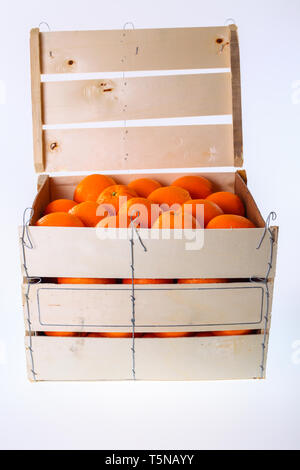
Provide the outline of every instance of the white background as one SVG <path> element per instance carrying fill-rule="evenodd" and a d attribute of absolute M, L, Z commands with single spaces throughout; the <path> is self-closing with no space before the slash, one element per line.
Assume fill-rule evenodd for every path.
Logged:
<path fill-rule="evenodd" d="M 299 264 L 299 150 L 300 91 L 299 0 L 252 0 L 248 2 L 239 0 L 155 0 L 147 1 L 51 0 L 2 1 L 0 13 L 0 81 L 1 227 L 1 274 L 0 373 L 0 448 L 98 448 L 195 449 L 210 448 L 299 448 L 300 437 L 299 422 L 300 355 L 293 347 L 294 342 L 300 340 Z M 32 203 L 36 179 L 33 169 L 29 64 L 29 30 L 44 20 L 48 22 L 52 30 L 81 29 L 120 29 L 126 21 L 133 21 L 137 28 L 223 25 L 228 17 L 234 18 L 239 27 L 241 58 L 245 166 L 248 172 L 249 184 L 264 216 L 271 210 L 277 211 L 280 230 L 277 277 L 275 286 L 267 381 L 148 383 L 53 383 L 32 385 L 26 380 L 20 286 L 21 280 L 19 262 L 17 226 L 21 221 L 23 209 Z"/>

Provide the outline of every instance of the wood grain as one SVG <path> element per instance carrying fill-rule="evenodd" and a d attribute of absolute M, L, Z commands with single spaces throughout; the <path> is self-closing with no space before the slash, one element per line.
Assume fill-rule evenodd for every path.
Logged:
<path fill-rule="evenodd" d="M 177 117 L 191 116 L 224 115 L 232 113 L 231 79 L 230 73 L 178 75 L 166 76 L 140 77 L 122 79 L 106 80 L 104 76 L 102 80 L 85 80 L 50 82 L 42 83 L 44 124 L 63 124 L 104 121 Z"/>
<path fill-rule="evenodd" d="M 240 65 L 240 61 L 239 46 L 237 28 L 235 25 L 230 25 L 230 50 L 231 64 L 232 86 L 232 108 L 233 130 L 234 159 L 236 167 L 243 167 L 243 145 L 242 122 L 241 90 Z"/>
<path fill-rule="evenodd" d="M 250 379 L 260 377 L 261 352 L 262 334 L 222 337 L 144 338 L 135 338 L 136 362 L 135 367 L 137 380 L 206 380 L 229 379 Z M 37 381 L 108 380 L 132 380 L 132 340 L 125 338 L 61 338 L 36 336 L 32 338 L 32 348 L 34 352 L 35 369 Z M 27 348 L 27 358 L 28 376 L 31 381 L 32 376 L 29 352 Z M 28 348 L 29 341 L 27 336 L 25 344 Z"/>
<path fill-rule="evenodd" d="M 30 50 L 31 72 L 31 89 L 32 111 L 33 144 L 34 161 L 35 171 L 39 173 L 44 171 L 43 145 L 42 130 L 42 109 L 41 86 L 40 48 L 40 43 L 39 28 L 31 29 L 30 36 Z"/>
<path fill-rule="evenodd" d="M 41 33 L 42 55 L 42 74 L 71 73 L 85 73 L 119 71 L 166 70 L 212 68 L 225 68 L 230 66 L 230 54 L 228 49 L 224 49 L 222 55 L 217 40 L 221 38 L 226 43 L 229 39 L 229 27 L 205 27 L 201 28 L 177 28 L 93 31 L 79 31 L 45 32 Z"/>
<path fill-rule="evenodd" d="M 91 171 L 141 169 L 193 167 L 217 167 L 234 166 L 232 139 L 232 125 L 186 125 L 184 126 L 177 126 L 109 128 L 59 129 L 49 129 L 44 131 L 44 139 L 46 171 L 50 172 L 69 171 Z"/>
<path fill-rule="evenodd" d="M 265 286 L 251 283 L 222 283 L 218 284 L 208 284 L 188 285 L 176 284 L 135 286 L 136 308 L 136 332 L 183 331 L 210 331 L 230 329 L 262 329 L 264 321 L 263 317 L 265 305 Z M 32 285 L 29 294 L 30 315 L 32 331 L 62 331 L 93 332 L 111 331 L 132 332 L 131 319 L 132 315 L 131 292 L 131 286 L 119 284 L 105 285 L 61 285 L 45 283 Z M 23 286 L 25 294 L 27 286 Z"/>
<path fill-rule="evenodd" d="M 163 238 L 167 234 L 158 230 L 141 229 L 140 234 L 147 247 L 146 253 L 138 243 L 135 252 L 135 261 L 136 277 L 145 278 L 222 278 L 235 278 L 264 277 L 269 259 L 269 240 L 266 236 L 259 250 L 256 248 L 263 234 L 262 228 L 227 230 L 229 229 L 204 230 L 204 244 L 202 248 L 202 230 L 195 231 L 187 230 L 184 238 L 176 239 L 180 234 L 175 230 L 171 232 L 171 239 Z M 26 250 L 26 258 L 29 276 L 54 277 L 93 277 L 126 278 L 131 277 L 130 262 L 130 246 L 129 242 L 130 230 L 126 229 L 118 229 L 117 236 L 122 238 L 114 239 L 114 229 L 108 229 L 109 239 L 97 238 L 106 234 L 103 228 L 97 234 L 96 229 L 87 227 L 82 228 L 62 227 L 39 227 L 33 226 L 28 229 L 35 249 Z M 269 277 L 274 277 L 274 266 Z"/>

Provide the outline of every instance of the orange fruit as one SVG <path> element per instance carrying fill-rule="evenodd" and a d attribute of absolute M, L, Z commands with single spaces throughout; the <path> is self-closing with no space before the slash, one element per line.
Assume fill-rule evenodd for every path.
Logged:
<path fill-rule="evenodd" d="M 82 221 L 77 217 L 71 214 L 64 212 L 55 212 L 46 215 L 41 218 L 37 221 L 35 225 L 38 226 L 45 226 L 66 227 L 84 227 L 84 225 Z"/>
<path fill-rule="evenodd" d="M 128 184 L 128 187 L 135 190 L 139 197 L 148 198 L 149 195 L 156 189 L 157 189 L 162 186 L 159 182 L 153 179 L 149 178 L 140 178 L 133 181 Z"/>
<path fill-rule="evenodd" d="M 255 226 L 250 220 L 246 218 L 241 216 L 228 214 L 224 214 L 216 217 L 209 222 L 206 227 L 208 229 L 221 229 L 242 228 L 255 228 Z"/>
<path fill-rule="evenodd" d="M 172 279 L 149 279 L 139 278 L 135 278 L 134 280 L 134 284 L 142 285 L 149 284 L 167 284 L 174 283 L 174 280 Z M 132 284 L 132 279 L 130 278 L 124 278 L 126 279 L 122 279 L 122 283 L 125 284 Z"/>
<path fill-rule="evenodd" d="M 58 284 L 114 284 L 116 283 L 116 279 L 104 278 L 78 278 L 58 277 L 57 280 Z"/>
<path fill-rule="evenodd" d="M 208 196 L 207 200 L 212 202 L 218 205 L 222 210 L 226 214 L 233 214 L 243 216 L 245 215 L 245 209 L 243 203 L 240 198 L 235 194 L 230 192 L 224 191 L 216 192 Z"/>
<path fill-rule="evenodd" d="M 184 214 L 181 210 L 180 212 L 168 211 L 170 212 L 163 212 L 156 220 L 152 226 L 153 229 L 182 229 L 193 228 L 191 229 L 201 228 L 200 225 L 195 217 L 188 213 Z"/>
<path fill-rule="evenodd" d="M 178 279 L 177 282 L 179 284 L 197 284 L 218 283 L 224 283 L 228 282 L 227 279 L 217 278 L 216 279 L 212 278 L 189 278 L 185 279 Z"/>
<path fill-rule="evenodd" d="M 75 206 L 78 204 L 74 201 L 67 199 L 58 199 L 51 202 L 46 206 L 45 211 L 45 215 L 55 212 L 67 212 Z"/>
<path fill-rule="evenodd" d="M 202 212 L 201 207 L 198 206 L 204 205 L 203 206 L 204 228 L 210 220 L 219 215 L 223 215 L 223 210 L 219 206 L 213 202 L 209 201 L 206 199 L 196 199 L 188 201 L 182 205 L 183 210 L 188 212 L 193 215 L 197 219 L 200 224 L 203 224 L 202 217 L 201 218 Z"/>
<path fill-rule="evenodd" d="M 88 333 L 88 337 L 99 337 L 116 338 L 130 338 L 132 337 L 132 333 L 114 332 L 110 333 Z"/>
<path fill-rule="evenodd" d="M 109 176 L 98 174 L 89 175 L 82 179 L 75 189 L 74 196 L 74 201 L 79 203 L 87 201 L 96 201 L 102 191 L 106 188 L 112 185 L 116 184 L 113 178 Z"/>
<path fill-rule="evenodd" d="M 134 189 L 132 189 L 125 185 L 112 185 L 103 190 L 99 196 L 97 200 L 98 204 L 109 204 L 113 206 L 117 212 L 119 211 L 120 197 L 130 199 L 138 196 Z M 121 206 L 125 201 L 125 199 L 121 200 Z"/>
<path fill-rule="evenodd" d="M 87 336 L 90 337 L 96 337 L 115 338 L 132 338 L 132 333 L 117 332 L 113 332 L 111 333 L 87 333 Z M 142 337 L 145 335 L 142 333 L 135 333 L 135 337 Z"/>
<path fill-rule="evenodd" d="M 169 210 L 174 204 L 178 205 L 178 209 L 183 203 L 191 199 L 189 192 L 182 188 L 174 186 L 165 186 L 167 187 L 162 187 L 155 190 L 147 197 L 151 202 L 162 206 L 161 208 L 164 210 Z"/>
<path fill-rule="evenodd" d="M 99 204 L 94 201 L 87 201 L 80 203 L 73 207 L 68 213 L 78 217 L 85 225 L 89 227 L 93 227 L 100 221 L 107 216 L 112 214 L 108 210 L 102 211 L 103 215 L 96 215 L 99 208 Z"/>
<path fill-rule="evenodd" d="M 52 332 L 49 331 L 45 332 L 45 335 L 48 336 L 67 337 L 73 337 L 78 335 L 78 333 L 74 332 Z"/>
<path fill-rule="evenodd" d="M 211 333 L 215 336 L 226 336 L 241 335 L 250 334 L 252 330 L 228 330 L 224 331 L 214 331 Z"/>
<path fill-rule="evenodd" d="M 208 331 L 204 332 L 198 332 L 194 333 L 194 336 L 199 337 L 204 337 L 213 336 L 212 332 Z"/>
<path fill-rule="evenodd" d="M 109 216 L 102 219 L 96 226 L 98 228 L 127 228 L 131 226 L 131 219 L 128 217 L 124 217 L 122 214 L 121 216 L 117 215 L 118 216 Z"/>
<path fill-rule="evenodd" d="M 191 199 L 201 199 L 205 198 L 211 194 L 213 189 L 212 182 L 207 179 L 201 176 L 184 176 L 175 180 L 172 184 L 172 186 L 177 186 L 182 188 L 186 190 L 190 193 Z"/>
<path fill-rule="evenodd" d="M 189 332 L 162 332 L 158 333 L 154 333 L 153 335 L 154 337 L 165 338 L 169 338 L 184 337 L 191 336 L 191 333 Z"/>
<path fill-rule="evenodd" d="M 123 216 L 131 218 L 136 219 L 135 223 L 136 227 L 145 228 L 151 227 L 151 221 L 155 221 L 159 215 L 160 210 L 156 204 L 152 204 L 148 199 L 140 197 L 133 197 L 128 201 L 120 207 L 119 216 L 123 215 Z"/>

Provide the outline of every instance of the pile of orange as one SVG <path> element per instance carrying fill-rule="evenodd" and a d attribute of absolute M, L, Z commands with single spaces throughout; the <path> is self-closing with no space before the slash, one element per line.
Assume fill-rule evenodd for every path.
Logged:
<path fill-rule="evenodd" d="M 202 176 L 184 176 L 177 178 L 170 186 L 164 186 L 159 182 L 150 178 L 141 178 L 131 181 L 128 185 L 120 184 L 112 177 L 99 174 L 95 174 L 84 177 L 75 188 L 73 199 L 58 199 L 50 202 L 45 209 L 43 216 L 36 222 L 37 226 L 76 227 L 119 228 L 128 228 L 133 220 L 136 227 L 142 228 L 163 229 L 198 228 L 215 229 L 254 228 L 254 223 L 245 217 L 245 207 L 239 196 L 227 191 L 215 191 L 212 182 Z M 227 282 L 227 279 L 181 279 L 177 281 L 170 279 L 135 279 L 134 284 L 163 284 L 177 282 L 181 284 L 214 283 Z M 85 278 L 58 278 L 57 283 L 62 284 L 115 284 L 117 279 Z M 131 333 L 86 333 L 81 336 L 108 337 L 131 337 Z M 174 332 L 176 333 L 165 333 L 145 334 L 144 337 L 171 337 L 188 336 L 192 333 Z M 46 332 L 50 336 L 77 336 L 77 333 L 65 332 Z M 246 330 L 231 332 L 221 332 L 213 333 L 218 335 L 235 334 L 246 334 Z M 122 284 L 132 284 L 132 279 L 122 279 Z M 199 335 L 206 335 L 213 334 L 208 332 Z"/>
<path fill-rule="evenodd" d="M 251 221 L 245 217 L 245 207 L 239 196 L 227 191 L 214 191 L 212 182 L 201 176 L 189 175 L 180 177 L 168 186 L 163 186 L 156 180 L 149 178 L 141 178 L 131 181 L 128 185 L 120 184 L 109 176 L 98 174 L 92 174 L 83 178 L 75 188 L 73 199 L 58 199 L 50 202 L 45 209 L 44 214 L 35 224 L 39 226 L 97 227 L 108 228 L 128 228 L 133 219 L 136 227 L 157 229 L 172 228 L 200 228 L 215 229 L 252 228 L 256 226 Z"/>

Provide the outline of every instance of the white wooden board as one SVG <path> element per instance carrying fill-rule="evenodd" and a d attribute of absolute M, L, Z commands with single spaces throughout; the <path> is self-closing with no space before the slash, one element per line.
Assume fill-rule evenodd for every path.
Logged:
<path fill-rule="evenodd" d="M 263 327 L 263 318 L 265 307 L 265 288 L 263 284 L 243 283 L 227 283 L 223 284 L 209 284 L 187 285 L 176 284 L 135 286 L 136 332 L 181 331 L 207 331 L 231 329 L 259 329 Z M 30 318 L 32 331 L 74 331 L 81 332 L 122 331 L 132 332 L 131 320 L 132 316 L 131 286 L 119 284 L 113 285 L 78 285 L 34 284 L 30 286 L 29 297 Z M 23 292 L 27 292 L 27 285 L 23 285 Z M 27 316 L 27 307 L 25 303 L 25 319 Z"/>
<path fill-rule="evenodd" d="M 270 256 L 270 245 L 269 240 L 266 236 L 258 251 L 257 247 L 263 233 L 263 228 L 243 229 L 185 230 L 185 237 L 181 239 L 174 239 L 181 234 L 180 230 L 170 231 L 171 239 L 164 239 L 160 238 L 167 232 L 161 230 L 141 229 L 139 233 L 147 248 L 146 253 L 137 240 L 135 244 L 135 276 L 141 278 L 218 278 L 237 278 L 264 277 Z M 51 277 L 93 277 L 126 278 L 131 277 L 130 258 L 130 229 L 106 229 L 62 227 L 34 227 L 29 227 L 28 231 L 33 245 L 32 249 L 25 248 L 26 264 L 30 276 Z M 96 233 L 104 235 L 104 233 L 122 235 L 124 239 L 99 239 Z M 275 261 L 270 276 L 274 277 Z M 160 239 L 150 239 L 156 234 Z M 201 241 L 204 234 L 203 248 Z"/>
<path fill-rule="evenodd" d="M 219 73 L 217 74 L 203 74 L 162 76 L 107 79 L 66 81 L 54 82 L 46 82 L 42 84 L 43 112 L 43 124 L 51 124 L 76 123 L 120 120 L 162 118 L 191 116 L 224 115 L 232 113 L 231 73 Z"/>
<path fill-rule="evenodd" d="M 230 67 L 230 45 L 223 46 L 229 41 L 230 35 L 229 27 L 203 27 L 201 28 L 179 28 L 120 30 L 94 31 L 78 31 L 44 32 L 40 33 L 41 47 L 41 60 L 42 66 L 41 70 L 42 74 L 103 72 L 125 70 L 129 71 L 150 70 L 217 68 Z M 222 44 L 217 43 L 217 39 L 222 39 Z"/>
<path fill-rule="evenodd" d="M 262 358 L 262 335 L 252 335 L 225 337 L 155 338 L 139 338 L 135 339 L 136 380 L 204 380 L 227 379 L 250 379 L 260 377 L 260 366 Z M 34 366 L 37 381 L 43 381 L 56 380 L 60 381 L 81 380 L 132 380 L 132 340 L 125 338 L 74 338 L 32 337 L 32 343 Z M 29 351 L 27 350 L 28 377 L 32 380 L 31 370 L 32 366 Z M 27 347 L 29 343 L 28 336 L 26 342 Z"/>
<path fill-rule="evenodd" d="M 48 129 L 44 131 L 45 167 L 46 172 L 69 171 L 93 171 L 139 169 L 192 167 L 219 166 L 234 166 L 232 137 L 233 133 L 232 125 L 197 125 L 148 127 L 106 128 L 60 129 Z"/>

